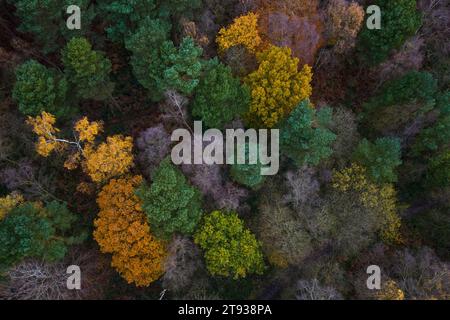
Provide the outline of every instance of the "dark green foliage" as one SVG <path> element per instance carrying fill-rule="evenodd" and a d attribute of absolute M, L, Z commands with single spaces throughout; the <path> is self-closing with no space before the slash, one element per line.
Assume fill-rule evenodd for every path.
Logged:
<path fill-rule="evenodd" d="M 441 255 L 446 259 L 450 258 L 450 230 L 448 226 L 450 225 L 450 207 L 443 207 L 431 209 L 425 212 L 420 212 L 412 218 L 409 224 L 414 231 L 436 249 L 437 253 Z"/>
<path fill-rule="evenodd" d="M 413 152 L 417 155 L 422 152 L 426 151 L 430 152 L 437 151 L 441 148 L 449 145 L 450 137 L 450 92 L 446 92 L 438 98 L 436 104 L 439 111 L 439 115 L 437 121 L 431 126 L 423 130 L 419 135 L 413 147 Z"/>
<path fill-rule="evenodd" d="M 0 222 L 0 266 L 7 267 L 19 262 L 26 258 L 39 258 L 48 261 L 55 261 L 63 258 L 67 251 L 67 245 L 73 243 L 74 239 L 65 237 L 65 234 L 71 227 L 76 218 L 67 208 L 65 204 L 61 204 L 56 202 L 51 202 L 45 208 L 32 203 L 28 203 L 22 204 L 8 212 L 4 218 Z"/>
<path fill-rule="evenodd" d="M 29 60 L 16 68 L 16 81 L 13 92 L 13 97 L 19 106 L 19 110 L 25 115 L 34 116 L 38 115 L 43 111 L 50 112 L 58 117 L 65 115 L 68 111 L 67 105 L 71 103 L 66 100 L 66 94 L 68 89 L 68 85 L 63 75 L 52 69 L 48 69 L 43 65 L 34 60 Z"/>
<path fill-rule="evenodd" d="M 182 15 L 190 16 L 192 10 L 200 7 L 201 0 L 108 0 L 106 1 L 101 1 L 99 10 L 108 23 L 106 30 L 109 39 L 116 42 L 122 42 L 127 39 L 130 35 L 134 33 L 144 20 L 149 19 L 162 19 L 167 20 L 171 17 Z"/>
<path fill-rule="evenodd" d="M 182 41 L 178 49 L 175 47 L 172 41 L 167 41 L 162 44 L 161 51 L 162 63 L 166 66 L 162 76 L 163 89 L 174 89 L 183 94 L 190 95 L 199 83 L 199 79 L 202 67 L 202 64 L 200 60 L 203 50 L 197 46 L 192 38 L 186 36 Z"/>
<path fill-rule="evenodd" d="M 94 8 L 92 1 L 84 0 L 8 0 L 16 6 L 16 15 L 21 19 L 20 31 L 32 33 L 39 44 L 41 43 L 43 52 L 47 53 L 56 51 L 64 41 L 76 36 L 81 36 L 86 34 L 90 29 L 90 25 L 95 15 Z M 81 30 L 69 30 L 66 25 L 66 21 L 69 16 L 66 12 L 68 5 L 76 5 L 80 7 L 81 13 Z"/>
<path fill-rule="evenodd" d="M 126 44 L 127 49 L 133 52 L 131 60 L 134 75 L 141 84 L 150 91 L 153 100 L 157 101 L 161 100 L 164 92 L 169 89 L 174 89 L 184 94 L 191 94 L 194 89 L 198 84 L 202 66 L 200 59 L 203 50 L 195 44 L 191 38 L 184 38 L 178 48 L 175 47 L 172 41 L 168 40 L 170 27 L 168 23 L 162 20 L 156 19 L 146 19 L 141 24 L 137 32 L 127 39 Z"/>
<path fill-rule="evenodd" d="M 86 99 L 105 100 L 110 97 L 114 88 L 114 84 L 110 81 L 109 74 L 111 71 L 111 62 L 100 52 L 92 50 L 92 46 L 86 38 L 73 38 L 66 46 L 62 53 L 62 58 L 64 65 L 67 78 L 70 83 L 75 89 L 79 97 Z"/>
<path fill-rule="evenodd" d="M 191 234 L 195 229 L 202 215 L 201 202 L 201 196 L 200 192 L 189 184 L 181 171 L 173 165 L 170 158 L 167 158 L 160 163 L 159 167 L 154 171 L 152 186 L 143 185 L 137 189 L 136 193 L 143 201 L 143 209 L 147 215 L 152 229 L 157 235 L 168 238 L 174 233 Z"/>
<path fill-rule="evenodd" d="M 113 41 L 121 42 L 132 32 L 136 29 L 140 21 L 145 19 L 147 17 L 156 18 L 156 14 L 155 10 L 157 6 L 156 0 L 112 0 L 108 1 L 101 1 L 99 11 L 105 16 L 105 20 L 109 22 L 109 25 L 106 29 L 107 34 L 109 39 Z"/>
<path fill-rule="evenodd" d="M 187 15 L 187 16 L 191 15 L 194 10 L 200 8 L 202 0 L 159 0 L 159 16 L 164 17 L 182 15 Z"/>
<path fill-rule="evenodd" d="M 377 0 L 370 3 L 370 5 L 378 5 L 381 10 L 381 29 L 371 30 L 365 27 L 363 27 L 358 39 L 358 49 L 361 60 L 370 65 L 375 65 L 386 60 L 393 49 L 397 49 L 411 36 L 417 31 L 421 24 L 421 16 L 416 7 L 416 0 Z"/>
<path fill-rule="evenodd" d="M 132 52 L 131 63 L 134 75 L 141 85 L 150 91 L 153 100 L 157 101 L 161 99 L 163 89 L 161 88 L 159 80 L 164 71 L 164 67 L 161 58 L 159 49 L 164 41 L 169 38 L 170 24 L 163 20 L 146 18 L 141 24 L 138 30 L 131 37 L 126 40 L 126 48 Z"/>
<path fill-rule="evenodd" d="M 431 187 L 443 188 L 450 187 L 450 149 L 446 149 L 441 153 L 431 158 L 428 167 L 426 181 L 426 186 Z"/>
<path fill-rule="evenodd" d="M 430 73 L 426 72 L 412 71 L 400 78 L 389 81 L 384 84 L 378 95 L 371 99 L 370 99 L 368 103 L 364 104 L 364 109 L 367 116 L 372 115 L 374 111 L 387 107 L 400 104 L 413 103 L 417 102 L 420 103 L 432 103 L 437 90 L 437 82 Z"/>
<path fill-rule="evenodd" d="M 317 112 L 311 105 L 308 100 L 304 100 L 296 107 L 285 121 L 280 126 L 280 151 L 295 162 L 297 166 L 301 166 L 305 164 L 317 165 L 322 159 L 326 159 L 332 154 L 332 150 L 331 146 L 336 137 L 327 127 L 332 117 L 332 113 L 330 108 L 323 108 Z"/>
<path fill-rule="evenodd" d="M 256 164 L 250 164 L 249 152 L 252 148 L 249 143 L 245 143 L 245 164 L 236 164 L 236 160 L 232 166 L 231 165 L 230 172 L 231 178 L 236 182 L 252 189 L 255 190 L 259 189 L 263 184 L 266 178 L 267 177 L 261 174 L 262 165 L 258 158 Z M 259 156 L 259 150 L 257 145 L 254 149 L 256 149 Z"/>
<path fill-rule="evenodd" d="M 395 138 L 379 138 L 373 143 L 365 139 L 362 140 L 355 151 L 354 156 L 355 161 L 365 167 L 370 178 L 377 183 L 388 183 L 397 181 L 397 176 L 395 169 L 402 163 L 401 158 L 401 147 L 399 139 Z"/>
<path fill-rule="evenodd" d="M 207 127 L 214 128 L 223 128 L 225 124 L 229 123 L 235 118 L 243 114 L 248 107 L 250 98 L 248 90 L 245 86 L 241 85 L 240 80 L 232 76 L 230 68 L 222 64 L 217 59 L 213 59 L 205 63 L 205 74 L 201 80 L 196 90 L 192 105 L 192 115 L 201 119 Z"/>

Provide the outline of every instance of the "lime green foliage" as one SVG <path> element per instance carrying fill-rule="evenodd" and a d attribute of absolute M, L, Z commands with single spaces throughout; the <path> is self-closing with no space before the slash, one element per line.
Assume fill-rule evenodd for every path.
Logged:
<path fill-rule="evenodd" d="M 207 127 L 214 128 L 223 128 L 225 124 L 231 122 L 234 118 L 243 114 L 248 108 L 250 98 L 248 89 L 240 83 L 239 79 L 233 77 L 230 68 L 222 64 L 216 58 L 205 63 L 205 74 L 201 80 L 195 92 L 195 96 L 192 105 L 192 114 L 202 120 Z"/>
<path fill-rule="evenodd" d="M 164 237 L 170 237 L 173 233 L 178 232 L 184 234 L 192 234 L 202 216 L 201 201 L 201 196 L 200 192 L 189 184 L 181 171 L 173 165 L 170 158 L 165 158 L 154 172 L 152 186 L 143 185 L 136 190 L 136 194 L 141 198 L 143 202 L 142 207 L 155 234 Z"/>
<path fill-rule="evenodd" d="M 62 116 L 68 112 L 66 98 L 66 94 L 68 86 L 64 76 L 53 69 L 47 69 L 46 67 L 34 60 L 28 60 L 16 69 L 16 82 L 13 91 L 13 98 L 18 103 L 19 109 L 23 114 L 31 116 L 37 116 L 43 111 L 50 112 L 58 117 Z"/>
<path fill-rule="evenodd" d="M 400 140 L 396 138 L 379 138 L 373 143 L 365 139 L 362 140 L 356 149 L 354 155 L 354 160 L 365 168 L 368 175 L 372 180 L 378 183 L 388 183 L 397 181 L 397 176 L 395 170 L 398 166 L 402 164 L 401 157 L 401 149 Z"/>
<path fill-rule="evenodd" d="M 332 113 L 330 108 L 323 108 L 317 112 L 310 103 L 309 100 L 303 100 L 292 112 L 288 118 L 280 124 L 280 148 L 281 152 L 293 160 L 299 166 L 306 164 L 317 165 L 321 160 L 329 157 L 332 153 L 332 142 L 336 139 L 336 135 L 326 128 L 330 122 L 332 117 Z"/>
<path fill-rule="evenodd" d="M 252 233 L 245 227 L 243 222 L 236 213 L 226 213 L 219 211 L 215 211 L 204 217 L 204 221 L 194 237 L 195 242 L 205 251 L 205 257 L 207 268 L 212 275 L 219 276 L 232 277 L 236 279 L 245 277 L 249 274 L 262 274 L 265 268 L 260 244 Z"/>
<path fill-rule="evenodd" d="M 67 245 L 77 242 L 74 238 L 66 237 L 65 234 L 76 220 L 76 216 L 69 211 L 66 205 L 56 202 L 51 202 L 45 208 L 35 203 L 25 203 L 18 206 L 9 211 L 4 219 L 0 221 L 0 266 L 4 267 L 11 266 L 21 261 L 26 258 L 39 258 L 48 261 L 53 261 L 61 259 L 65 256 L 67 249 Z"/>
<path fill-rule="evenodd" d="M 245 143 L 245 164 L 237 164 L 236 162 L 231 166 L 230 173 L 231 177 L 234 181 L 239 183 L 254 190 L 256 190 L 260 188 L 264 182 L 267 177 L 261 174 L 262 165 L 258 159 L 256 164 L 250 164 L 249 153 L 252 148 L 249 143 Z M 255 151 L 256 149 L 259 155 L 258 145 L 254 147 Z"/>
<path fill-rule="evenodd" d="M 56 51 L 64 41 L 76 36 L 81 36 L 90 30 L 90 25 L 95 16 L 94 8 L 91 1 L 85 0 L 8 0 L 17 7 L 16 14 L 20 19 L 21 23 L 19 29 L 20 31 L 32 33 L 37 42 L 42 45 L 43 52 L 47 53 Z M 81 30 L 69 30 L 66 25 L 66 21 L 69 16 L 66 12 L 68 5 L 76 5 L 80 7 L 81 13 Z"/>
<path fill-rule="evenodd" d="M 178 48 L 175 47 L 172 41 L 168 40 L 170 28 L 170 24 L 161 19 L 146 19 L 141 24 L 138 30 L 126 40 L 126 46 L 128 50 L 132 51 L 131 63 L 134 75 L 141 84 L 150 91 L 153 100 L 157 101 L 161 100 L 165 90 L 174 89 L 184 94 L 191 94 L 194 89 L 198 84 L 202 66 L 200 59 L 203 50 L 195 44 L 191 38 L 184 38 Z"/>
<path fill-rule="evenodd" d="M 416 0 L 377 0 L 371 2 L 370 5 L 378 5 L 381 10 L 381 29 L 377 29 L 371 30 L 367 28 L 362 28 L 357 46 L 359 50 L 361 59 L 370 65 L 375 65 L 384 61 L 389 55 L 393 49 L 397 49 L 411 36 L 416 32 L 421 25 L 421 16 L 419 12 L 416 8 Z"/>
<path fill-rule="evenodd" d="M 449 145 L 450 137 L 450 91 L 447 91 L 438 98 L 436 104 L 439 114 L 438 118 L 435 124 L 423 130 L 419 135 L 413 147 L 413 152 L 416 154 L 426 151 L 437 151 L 442 148 Z"/>
<path fill-rule="evenodd" d="M 86 38 L 73 38 L 63 50 L 62 55 L 66 75 L 68 80 L 74 87 L 81 98 L 89 99 L 104 100 L 110 97 L 115 85 L 110 81 L 109 74 L 111 71 L 111 62 L 100 52 L 92 50 L 92 46 Z"/>

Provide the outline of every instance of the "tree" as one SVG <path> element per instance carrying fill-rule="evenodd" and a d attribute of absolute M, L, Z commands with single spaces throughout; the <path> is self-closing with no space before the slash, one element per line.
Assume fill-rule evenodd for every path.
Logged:
<path fill-rule="evenodd" d="M 72 38 L 62 52 L 62 60 L 65 68 L 65 72 L 68 80 L 76 90 L 79 97 L 86 99 L 106 100 L 111 97 L 112 92 L 114 88 L 114 84 L 110 81 L 109 74 L 111 71 L 111 61 L 101 53 L 97 51 L 92 50 L 92 46 L 86 38 Z"/>
<path fill-rule="evenodd" d="M 280 48 L 275 46 L 271 46 L 264 51 L 257 54 L 257 59 L 259 63 L 258 69 L 246 77 L 245 82 L 249 87 L 251 91 L 251 100 L 250 109 L 247 116 L 250 122 L 260 126 L 271 128 L 275 126 L 280 120 L 289 115 L 299 102 L 311 96 L 312 90 L 310 83 L 312 79 L 312 74 L 311 69 L 308 65 L 304 65 L 299 73 L 298 68 L 299 59 L 291 57 L 291 50 L 288 48 Z"/>
<path fill-rule="evenodd" d="M 9 210 L 0 222 L 0 267 L 9 267 L 22 261 L 27 258 L 39 258 L 45 261 L 56 261 L 61 259 L 66 255 L 68 245 L 78 242 L 83 238 L 70 237 L 67 233 L 77 219 L 75 215 L 70 212 L 65 204 L 54 201 L 44 205 L 40 203 L 23 202 L 17 201 L 16 206 Z"/>
<path fill-rule="evenodd" d="M 173 233 L 177 232 L 187 235 L 193 233 L 202 215 L 201 202 L 201 195 L 199 191 L 188 183 L 182 172 L 171 163 L 170 156 L 163 160 L 155 171 L 153 177 L 153 183 L 149 186 L 144 184 L 137 189 L 136 193 L 143 202 L 143 209 L 147 216 L 152 229 L 157 235 L 168 239 Z"/>
<path fill-rule="evenodd" d="M 133 157 L 132 153 L 133 141 L 131 137 L 125 137 L 121 135 L 107 137 L 107 141 L 99 144 L 96 143 L 96 138 L 103 130 L 102 124 L 98 122 L 91 122 L 85 117 L 76 122 L 74 126 L 74 130 L 75 140 L 69 140 L 58 137 L 59 129 L 54 126 L 56 118 L 52 115 L 43 111 L 42 115 L 34 118 L 29 117 L 27 121 L 33 128 L 33 132 L 38 136 L 38 140 L 36 144 L 36 150 L 42 157 L 48 157 L 53 151 L 69 153 L 63 167 L 72 170 L 78 168 L 80 164 L 85 172 L 89 175 L 94 182 L 99 183 L 105 182 L 112 177 L 119 176 L 127 173 L 133 165 Z"/>
<path fill-rule="evenodd" d="M 197 46 L 191 37 L 185 37 L 181 42 L 178 48 L 175 47 L 172 41 L 168 41 L 164 42 L 161 48 L 161 56 L 166 67 L 163 73 L 163 81 L 165 89 L 175 89 L 182 93 L 187 95 L 191 94 L 198 84 L 202 66 L 200 59 L 203 49 Z"/>
<path fill-rule="evenodd" d="M 171 89 L 179 90 L 183 94 L 191 94 L 198 84 L 202 66 L 200 59 L 203 50 L 195 44 L 194 40 L 189 37 L 184 38 L 177 49 L 174 44 L 169 38 L 170 25 L 166 21 L 158 19 L 146 19 L 141 22 L 140 26 L 135 33 L 126 39 L 126 48 L 133 52 L 131 63 L 134 75 L 141 84 L 150 91 L 154 100 L 159 101 L 161 100 L 165 91 Z"/>
<path fill-rule="evenodd" d="M 44 53 L 48 53 L 56 51 L 63 40 L 67 40 L 74 36 L 82 36 L 89 32 L 91 23 L 95 16 L 94 7 L 90 1 L 86 0 L 16 0 L 7 0 L 13 3 L 17 7 L 16 14 L 20 19 L 21 23 L 19 29 L 20 31 L 32 33 L 37 42 L 41 45 Z M 66 20 L 68 16 L 66 10 L 69 5 L 77 5 L 81 11 L 81 30 L 69 30 L 66 25 Z"/>
<path fill-rule="evenodd" d="M 105 186 L 99 194 L 97 200 L 100 211 L 97 218 L 94 222 L 95 229 L 93 235 L 103 253 L 112 253 L 112 265 L 128 283 L 133 283 L 137 286 L 147 286 L 159 278 L 163 273 L 163 260 L 165 256 L 164 243 L 156 239 L 150 232 L 150 228 L 141 206 L 141 201 L 134 193 L 135 188 L 142 183 L 142 178 L 137 176 L 119 179 L 113 179 Z"/>
<path fill-rule="evenodd" d="M 154 171 L 158 166 L 163 159 L 168 155 L 170 151 L 171 141 L 169 133 L 165 130 L 163 125 L 159 124 L 158 126 L 152 127 L 145 130 L 141 132 L 139 136 L 136 140 L 136 145 L 139 151 L 137 157 L 138 160 L 143 170 L 149 178 L 151 177 Z"/>
<path fill-rule="evenodd" d="M 332 153 L 331 145 L 336 138 L 335 134 L 330 131 L 327 126 L 331 121 L 331 108 L 323 108 L 316 112 L 312 105 L 308 100 L 304 100 L 294 109 L 287 119 L 280 124 L 280 151 L 293 160 L 297 166 L 302 166 L 305 164 L 317 165 L 323 159 L 329 157 Z"/>
<path fill-rule="evenodd" d="M 133 69 L 133 74 L 142 86 L 150 91 L 153 100 L 157 101 L 161 100 L 164 89 L 161 83 L 162 75 L 165 69 L 160 52 L 160 48 L 165 41 L 169 38 L 170 25 L 166 20 L 146 18 L 139 24 L 139 28 L 125 40 L 125 47 L 133 53 L 131 60 L 131 65 Z"/>
<path fill-rule="evenodd" d="M 257 160 L 255 164 L 250 163 L 250 156 L 249 154 L 252 149 L 256 150 L 257 154 L 259 155 L 259 144 L 253 147 L 250 143 L 246 142 L 245 147 L 245 151 L 244 155 L 245 163 L 241 164 L 237 163 L 232 164 L 230 170 L 230 175 L 233 180 L 238 183 L 254 190 L 258 190 L 262 186 L 267 177 L 261 174 L 261 170 L 263 166 L 260 161 L 259 156 Z M 234 153 L 232 156 L 234 157 Z"/>
<path fill-rule="evenodd" d="M 256 70 L 258 66 L 256 56 L 249 51 L 245 46 L 241 45 L 236 45 L 226 50 L 222 57 L 222 61 L 231 68 L 233 75 L 237 77 L 242 78 L 246 76 L 250 73 Z"/>
<path fill-rule="evenodd" d="M 261 250 L 261 246 L 252 233 L 245 227 L 243 222 L 236 213 L 226 213 L 219 211 L 214 211 L 210 214 L 205 216 L 203 221 L 200 227 L 194 236 L 194 240 L 205 252 L 204 254 L 207 267 L 210 273 L 215 276 L 233 277 L 233 279 L 243 278 L 250 274 L 262 274 L 265 268 Z"/>
<path fill-rule="evenodd" d="M 318 200 L 319 193 L 320 189 L 320 184 L 316 176 L 316 172 L 314 169 L 307 166 L 303 166 L 297 170 L 291 171 L 286 172 L 285 177 L 284 183 L 286 191 L 285 190 L 284 195 L 282 201 L 284 203 L 292 205 L 292 207 L 298 210 L 307 205 L 312 204 Z"/>
<path fill-rule="evenodd" d="M 435 97 L 437 89 L 437 82 L 430 73 L 421 71 L 410 71 L 399 78 L 395 78 L 384 83 L 378 93 L 367 102 L 363 104 L 363 112 L 361 117 L 366 128 L 373 131 L 378 135 L 401 135 L 409 127 L 416 123 L 435 107 Z"/>
<path fill-rule="evenodd" d="M 376 294 L 376 298 L 379 300 L 404 300 L 404 292 L 400 289 L 395 281 L 391 279 L 383 281 L 382 289 Z"/>
<path fill-rule="evenodd" d="M 200 7 L 201 0 L 109 0 L 107 1 L 101 1 L 99 11 L 105 16 L 108 23 L 106 30 L 109 39 L 116 42 L 122 42 L 139 27 L 140 23 L 147 18 L 154 19 L 160 18 L 167 20 L 171 17 L 179 18 L 177 16 L 181 14 L 189 16 L 193 10 Z"/>
<path fill-rule="evenodd" d="M 116 135 L 107 138 L 106 142 L 101 143 L 96 149 L 91 149 L 89 146 L 85 151 L 86 160 L 83 164 L 84 169 L 94 182 L 101 183 L 109 180 L 110 178 L 122 175 L 128 172 L 133 165 L 133 154 L 132 156 L 133 141 L 131 137 L 125 137 L 121 135 Z"/>
<path fill-rule="evenodd" d="M 282 203 L 281 196 L 272 190 L 263 194 L 259 205 L 258 228 L 257 234 L 262 244 L 262 248 L 270 263 L 277 267 L 284 268 L 290 266 L 300 265 L 307 256 L 312 253 L 313 249 L 312 240 L 307 231 L 303 228 L 301 220 L 296 216 L 294 211 L 290 209 L 287 205 Z"/>
<path fill-rule="evenodd" d="M 138 27 L 139 23 L 147 17 L 156 18 L 157 12 L 156 13 L 157 0 L 109 0 L 109 1 L 100 1 L 99 11 L 105 16 L 105 19 L 108 23 L 106 30 L 109 39 L 116 42 L 121 42 Z"/>
<path fill-rule="evenodd" d="M 342 300 L 343 298 L 341 294 L 333 287 L 322 286 L 316 278 L 309 280 L 299 280 L 297 283 L 297 288 L 296 299 L 299 300 Z"/>
<path fill-rule="evenodd" d="M 345 167 L 360 139 L 360 136 L 358 132 L 358 125 L 356 115 L 348 108 L 342 107 L 333 108 L 333 115 L 331 123 L 328 125 L 331 131 L 337 135 L 332 147 L 333 151 L 332 156 L 337 166 L 341 168 Z"/>
<path fill-rule="evenodd" d="M 240 80 L 233 77 L 230 68 L 223 65 L 216 59 L 206 62 L 205 74 L 201 79 L 197 88 L 195 94 L 192 104 L 192 115 L 201 119 L 207 127 L 214 128 L 223 128 L 225 124 L 229 123 L 235 118 L 243 114 L 248 107 L 249 101 L 249 93 L 246 87 L 241 85 Z"/>
<path fill-rule="evenodd" d="M 391 80 L 384 83 L 378 94 L 363 105 L 365 115 L 369 119 L 374 113 L 379 111 L 384 108 L 414 102 L 419 102 L 425 104 L 430 104 L 434 103 L 434 99 L 437 89 L 437 82 L 430 73 L 421 71 L 411 71 L 401 77 Z"/>
<path fill-rule="evenodd" d="M 258 9 L 260 16 L 258 24 L 261 36 L 265 41 L 279 47 L 289 47 L 292 51 L 292 55 L 300 60 L 301 64 L 313 65 L 317 51 L 325 44 L 323 37 L 324 33 L 322 13 L 318 10 L 320 1 L 316 0 L 295 0 L 297 1 L 282 0 L 274 1 L 260 0 L 261 5 Z"/>
<path fill-rule="evenodd" d="M 381 239 L 387 244 L 398 243 L 402 241 L 400 232 L 401 220 L 397 213 L 397 202 L 395 190 L 392 185 L 386 184 L 379 186 L 367 179 L 366 169 L 356 164 L 352 164 L 351 166 L 340 171 L 335 171 L 333 176 L 332 187 L 338 192 L 348 196 L 345 200 L 350 206 L 355 206 L 355 201 L 358 201 L 359 205 L 374 217 L 372 217 L 375 228 L 379 233 Z M 333 205 L 334 210 L 343 211 L 337 206 Z"/>
<path fill-rule="evenodd" d="M 101 256 L 97 250 L 91 250 L 84 247 L 74 247 L 67 254 L 63 260 L 56 262 L 46 262 L 39 259 L 28 259 L 9 269 L 6 273 L 5 281 L 2 285 L 0 292 L 0 298 L 7 300 L 74 300 L 89 299 L 96 300 L 105 298 L 105 294 L 109 284 L 109 279 L 111 273 L 105 258 Z M 67 268 L 71 265 L 75 265 L 80 267 L 81 273 L 81 290 L 68 290 L 67 285 L 68 277 Z"/>
<path fill-rule="evenodd" d="M 189 289 L 198 279 L 194 277 L 199 270 L 204 271 L 200 255 L 200 250 L 189 238 L 178 236 L 176 236 L 168 246 L 168 253 L 164 263 L 164 268 L 165 272 L 162 279 L 164 288 L 166 288 L 172 292 L 181 292 L 186 289 Z"/>
<path fill-rule="evenodd" d="M 0 198 L 0 222 L 7 214 L 7 213 L 25 201 L 23 196 L 19 193 L 15 192 L 11 194 L 4 197 Z"/>
<path fill-rule="evenodd" d="M 396 167 L 402 164 L 401 157 L 401 149 L 400 140 L 396 138 L 379 138 L 373 143 L 365 139 L 360 142 L 354 153 L 354 158 L 356 162 L 366 168 L 368 176 L 377 183 L 382 183 L 397 182 L 397 175 L 395 171 Z"/>
<path fill-rule="evenodd" d="M 445 188 L 450 186 L 450 149 L 447 149 L 438 154 L 430 159 L 427 171 L 426 184 L 431 187 L 441 188 Z"/>
<path fill-rule="evenodd" d="M 328 19 L 327 20 L 327 32 L 329 39 L 328 41 L 334 45 L 334 50 L 338 53 L 343 53 L 354 47 L 356 38 L 360 29 L 361 29 L 365 15 L 364 10 L 358 3 L 354 2 L 350 3 L 344 0 L 331 0 L 328 4 L 326 11 Z"/>
<path fill-rule="evenodd" d="M 257 14 L 251 12 L 245 15 L 235 18 L 232 24 L 226 28 L 221 28 L 218 33 L 216 40 L 219 48 L 219 52 L 223 53 L 230 48 L 237 45 L 242 45 L 246 47 L 250 52 L 255 53 L 261 45 L 262 41 L 259 35 L 258 26 L 258 14 Z"/>
<path fill-rule="evenodd" d="M 444 147 L 448 146 L 448 142 L 450 139 L 450 92 L 448 91 L 438 97 L 436 105 L 439 113 L 437 120 L 433 125 L 426 128 L 420 132 L 413 146 L 413 153 L 417 155 L 423 152 L 434 152 L 438 151 Z"/>
<path fill-rule="evenodd" d="M 421 24 L 421 17 L 419 12 L 416 7 L 416 0 L 378 0 L 371 3 L 380 7 L 382 14 L 382 26 L 380 30 L 375 29 L 363 28 L 358 39 L 358 48 L 361 59 L 370 65 L 375 65 L 385 60 L 389 55 L 393 49 L 397 49 L 411 36 L 417 31 Z"/>
<path fill-rule="evenodd" d="M 25 115 L 36 116 L 45 111 L 52 113 L 58 116 L 67 116 L 69 112 L 68 102 L 66 100 L 66 96 L 68 88 L 68 84 L 64 76 L 53 69 L 49 69 L 38 62 L 34 60 L 29 60 L 16 68 L 16 82 L 13 91 L 13 98 L 18 103 L 20 111 Z"/>

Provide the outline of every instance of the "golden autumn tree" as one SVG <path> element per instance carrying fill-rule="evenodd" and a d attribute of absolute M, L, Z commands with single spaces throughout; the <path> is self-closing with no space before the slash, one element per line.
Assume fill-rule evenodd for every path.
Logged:
<path fill-rule="evenodd" d="M 107 138 L 106 142 L 100 143 L 96 143 L 96 139 L 103 130 L 102 123 L 95 121 L 91 122 L 85 117 L 76 122 L 74 126 L 74 140 L 65 139 L 58 136 L 60 130 L 55 127 L 56 119 L 52 114 L 43 111 L 40 116 L 33 117 L 29 117 L 27 121 L 33 128 L 34 133 L 38 136 L 38 140 L 36 144 L 36 150 L 42 157 L 48 157 L 53 151 L 66 152 L 68 155 L 64 165 L 67 169 L 72 170 L 76 169 L 80 164 L 85 172 L 89 175 L 94 182 L 99 183 L 105 182 L 109 179 L 127 173 L 133 164 L 132 148 L 133 144 L 131 137 L 125 137 L 121 135 L 117 135 Z"/>
<path fill-rule="evenodd" d="M 20 204 L 24 202 L 25 200 L 21 194 L 19 193 L 14 192 L 4 197 L 0 198 L 0 220 L 2 220 L 10 210 L 16 207 Z"/>
<path fill-rule="evenodd" d="M 98 217 L 94 223 L 95 228 L 94 237 L 103 253 L 112 253 L 112 265 L 128 283 L 133 283 L 137 286 L 147 286 L 163 274 L 163 260 L 165 256 L 165 251 L 163 243 L 155 238 L 150 232 L 150 228 L 145 215 L 142 210 L 140 200 L 134 193 L 135 188 L 142 183 L 142 176 L 110 180 L 109 184 L 105 185 L 98 196 L 97 201 L 100 211 Z"/>
<path fill-rule="evenodd" d="M 249 87 L 251 91 L 251 102 L 250 109 L 247 115 L 248 120 L 254 125 L 271 128 L 278 124 L 278 122 L 284 118 L 303 100 L 309 97 L 312 93 L 311 81 L 312 79 L 312 71 L 310 66 L 304 65 L 300 71 L 298 69 L 299 59 L 291 57 L 291 50 L 286 47 L 282 48 L 274 46 L 270 46 L 269 48 L 257 54 L 257 59 L 259 63 L 258 69 L 246 77 L 245 82 Z"/>
<path fill-rule="evenodd" d="M 365 207 L 375 210 L 379 216 L 380 224 L 379 231 L 380 237 L 385 243 L 392 244 L 401 243 L 401 238 L 400 229 L 401 225 L 401 221 L 397 211 L 397 202 L 395 189 L 392 184 L 388 184 L 378 185 L 370 181 L 367 176 L 366 169 L 356 164 L 352 164 L 351 166 L 338 172 L 334 172 L 332 183 L 332 187 L 341 192 L 355 193 L 355 200 L 357 200 Z"/>
<path fill-rule="evenodd" d="M 225 28 L 220 29 L 216 41 L 219 48 L 219 52 L 223 53 L 223 52 L 232 47 L 238 45 L 242 45 L 247 48 L 250 52 L 255 53 L 262 42 L 258 29 L 258 14 L 250 12 L 246 15 L 241 16 L 234 19 L 233 23 L 229 26 Z"/>
<path fill-rule="evenodd" d="M 391 279 L 390 279 L 386 281 L 385 280 L 380 291 L 375 295 L 377 300 L 404 300 L 405 298 L 404 292 L 399 287 L 395 281 Z"/>

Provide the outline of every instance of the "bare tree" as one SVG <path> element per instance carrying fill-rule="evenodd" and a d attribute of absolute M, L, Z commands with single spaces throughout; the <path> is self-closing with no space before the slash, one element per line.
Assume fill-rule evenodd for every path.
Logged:
<path fill-rule="evenodd" d="M 341 300 L 343 299 L 342 295 L 333 288 L 329 287 L 321 286 L 316 278 L 311 280 L 299 280 L 297 284 L 297 291 L 296 298 L 299 300 Z"/>

